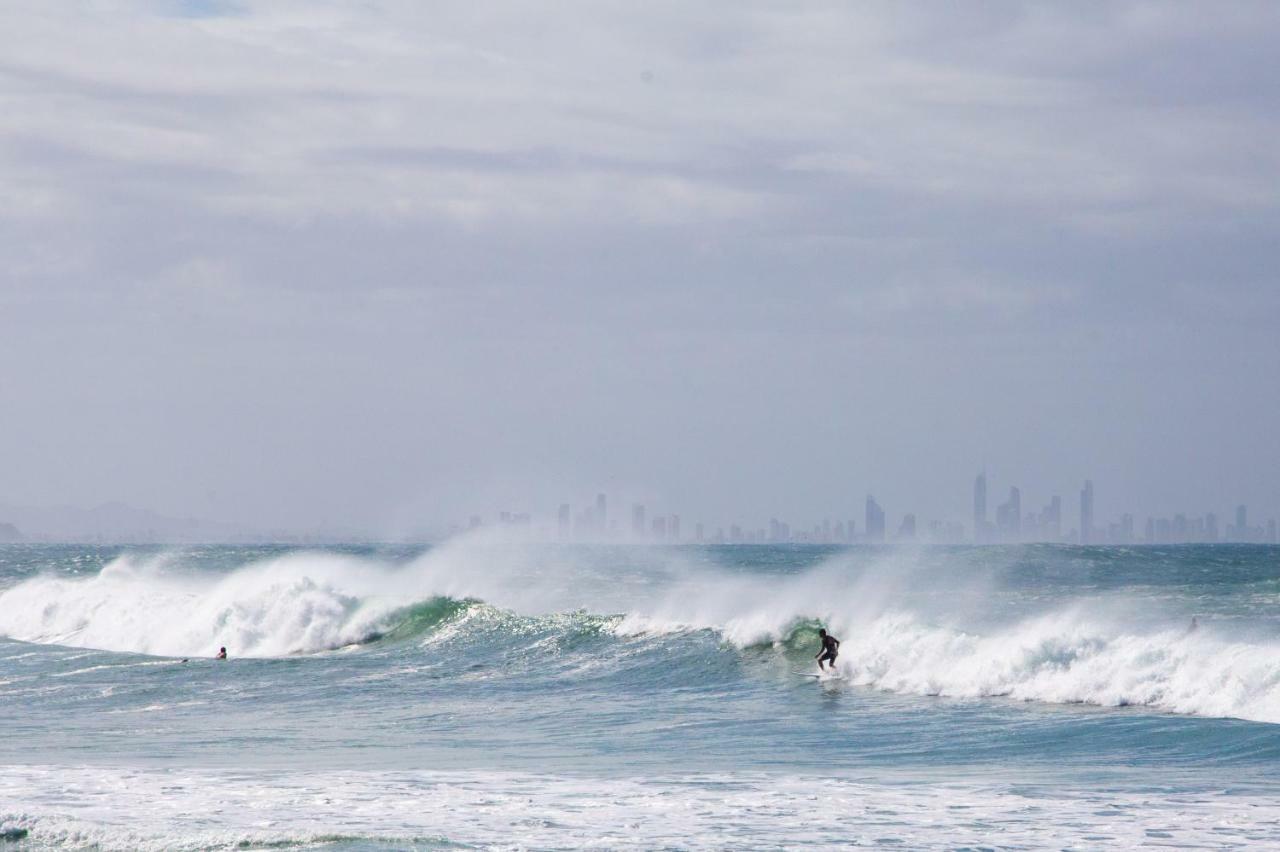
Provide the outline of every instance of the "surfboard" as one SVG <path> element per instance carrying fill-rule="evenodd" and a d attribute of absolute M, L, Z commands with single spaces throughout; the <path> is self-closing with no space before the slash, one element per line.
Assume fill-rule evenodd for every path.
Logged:
<path fill-rule="evenodd" d="M 802 677 L 814 679 L 819 681 L 840 680 L 844 680 L 843 675 L 839 674 L 832 674 L 824 673 L 820 674 L 812 673 L 797 672 L 798 675 Z"/>

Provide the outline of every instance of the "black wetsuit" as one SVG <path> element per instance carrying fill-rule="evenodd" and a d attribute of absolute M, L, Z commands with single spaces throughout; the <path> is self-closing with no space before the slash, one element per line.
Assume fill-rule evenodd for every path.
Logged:
<path fill-rule="evenodd" d="M 833 666 L 838 654 L 839 640 L 829 634 L 822 637 L 822 652 L 818 658 L 819 666 L 823 661 L 830 662 Z"/>

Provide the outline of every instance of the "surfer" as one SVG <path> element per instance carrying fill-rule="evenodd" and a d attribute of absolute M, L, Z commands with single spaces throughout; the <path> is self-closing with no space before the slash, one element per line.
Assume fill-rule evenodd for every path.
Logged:
<path fill-rule="evenodd" d="M 221 647 L 218 653 L 215 658 L 219 660 L 227 660 L 227 651 L 225 647 Z"/>
<path fill-rule="evenodd" d="M 822 648 L 816 657 L 820 670 L 824 670 L 823 663 L 825 661 L 830 663 L 830 669 L 834 672 L 834 665 L 838 652 L 840 641 L 827 633 L 825 629 L 818 630 L 822 644 Z"/>

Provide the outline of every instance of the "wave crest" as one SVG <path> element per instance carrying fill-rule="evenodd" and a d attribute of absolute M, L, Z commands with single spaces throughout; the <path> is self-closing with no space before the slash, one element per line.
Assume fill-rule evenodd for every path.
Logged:
<path fill-rule="evenodd" d="M 456 639 L 492 643 L 495 635 L 560 654 L 609 636 L 664 635 L 710 631 L 728 645 L 757 652 L 775 650 L 803 666 L 811 666 L 820 626 L 842 639 L 839 667 L 851 683 L 899 693 L 971 698 L 1001 696 L 1020 700 L 1112 706 L 1141 705 L 1168 711 L 1280 723 L 1280 647 L 1269 628 L 1247 632 L 1240 622 L 1209 623 L 1194 632 L 1174 613 L 1161 615 L 1149 601 L 1037 599 L 1011 616 L 996 584 L 966 575 L 968 586 L 948 585 L 936 571 L 925 584 L 911 568 L 877 564 L 862 571 L 847 563 L 822 564 L 788 575 L 735 573 L 681 563 L 635 565 L 630 575 L 613 563 L 581 562 L 559 550 L 540 563 L 526 552 L 445 547 L 399 567 L 335 554 L 295 553 L 219 575 L 183 573 L 162 562 L 121 558 L 92 577 L 36 576 L 0 593 L 0 634 L 25 641 L 174 656 L 210 655 L 224 644 L 237 656 L 274 656 L 314 652 L 377 641 L 421 640 L 424 647 Z"/>

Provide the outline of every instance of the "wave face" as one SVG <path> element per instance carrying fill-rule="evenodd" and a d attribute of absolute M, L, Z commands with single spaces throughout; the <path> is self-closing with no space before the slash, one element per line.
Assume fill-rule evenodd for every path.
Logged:
<path fill-rule="evenodd" d="M 223 645 L 237 658 L 305 655 L 353 646 L 409 645 L 421 661 L 450 650 L 460 659 L 536 660 L 540 670 L 580 673 L 595 660 L 645 652 L 645 676 L 654 684 L 699 684 L 705 677 L 707 635 L 744 665 L 736 677 L 778 663 L 809 671 L 820 624 L 842 639 L 839 669 L 846 682 L 892 693 L 963 698 L 1000 696 L 1025 701 L 1147 707 L 1176 713 L 1280 723 L 1280 649 L 1273 606 L 1280 593 L 1280 566 L 1266 548 L 1225 559 L 1214 549 L 1103 551 L 1057 548 L 830 551 L 788 548 L 706 550 L 536 547 L 473 536 L 401 560 L 331 552 L 291 552 L 216 571 L 191 565 L 181 556 L 121 555 L 87 577 L 53 572 L 9 578 L 0 594 L 0 635 L 26 642 L 165 656 L 207 656 Z"/>
<path fill-rule="evenodd" d="M 219 579 L 174 573 L 161 561 L 141 561 L 122 556 L 92 577 L 75 579 L 53 576 L 35 577 L 0 595 L 0 632 L 23 641 L 172 656 L 208 654 L 224 645 L 245 656 L 269 656 L 316 651 L 364 641 L 379 630 L 393 604 L 373 594 L 365 583 L 352 583 L 347 562 L 318 556 L 294 557 L 247 567 Z"/>
<path fill-rule="evenodd" d="M 1079 606 L 1070 606 L 984 635 L 931 625 L 908 613 L 888 613 L 847 631 L 839 668 L 852 682 L 892 692 L 967 698 L 1005 696 L 1020 700 L 1110 706 L 1144 706 L 1181 713 L 1280 723 L 1280 642 L 1231 641 L 1208 631 L 1187 632 L 1186 628 L 1137 630 L 1120 619 L 1095 618 Z"/>

